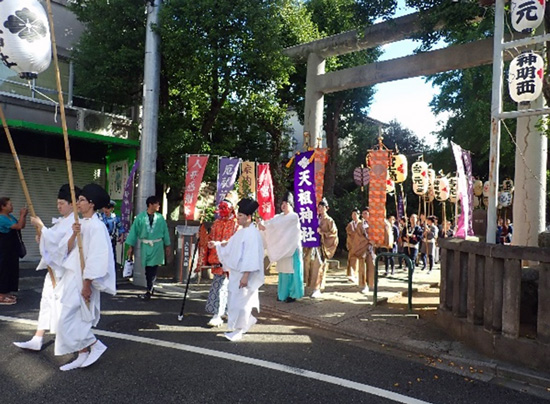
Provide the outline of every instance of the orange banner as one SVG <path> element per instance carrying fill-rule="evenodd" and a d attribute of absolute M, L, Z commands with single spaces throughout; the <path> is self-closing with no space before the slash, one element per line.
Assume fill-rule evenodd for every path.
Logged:
<path fill-rule="evenodd" d="M 328 161 L 328 149 L 317 148 L 315 151 L 315 158 L 314 156 L 315 163 L 315 178 L 316 196 L 316 200 L 317 204 L 321 201 L 323 196 L 324 184 L 325 166 Z"/>
<path fill-rule="evenodd" d="M 369 192 L 369 219 L 368 236 L 370 241 L 376 246 L 384 244 L 384 222 L 386 215 L 386 186 L 389 152 L 386 150 L 369 151 L 369 160 L 371 169 L 370 173 Z"/>

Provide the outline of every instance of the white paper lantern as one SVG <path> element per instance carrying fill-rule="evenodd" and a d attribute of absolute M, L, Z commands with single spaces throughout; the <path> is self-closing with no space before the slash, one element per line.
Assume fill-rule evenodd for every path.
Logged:
<path fill-rule="evenodd" d="M 451 203 L 455 203 L 458 201 L 459 189 L 458 182 L 458 178 L 456 177 L 451 177 L 449 180 L 449 200 Z"/>
<path fill-rule="evenodd" d="M 428 186 L 429 190 L 433 190 L 436 176 L 435 170 L 431 169 L 428 169 Z"/>
<path fill-rule="evenodd" d="M 27 79 L 36 78 L 38 74 L 44 71 L 49 67 L 51 60 L 51 52 L 50 31 L 46 12 L 41 4 L 36 0 L 3 0 L 0 5 L 0 57 L 5 65 L 18 73 L 21 78 Z"/>
<path fill-rule="evenodd" d="M 418 161 L 413 163 L 411 167 L 412 178 L 413 186 L 413 192 L 418 195 L 424 195 L 428 190 L 428 167 L 426 163 L 422 161 Z"/>
<path fill-rule="evenodd" d="M 535 100 L 541 95 L 543 83 L 544 71 L 544 62 L 541 56 L 532 52 L 525 52 L 514 58 L 510 64 L 509 71 L 509 93 L 511 98 L 516 102 L 526 102 Z"/>
<path fill-rule="evenodd" d="M 386 181 L 386 193 L 389 194 L 393 193 L 395 190 L 395 184 L 393 180 L 388 177 Z"/>
<path fill-rule="evenodd" d="M 502 207 L 507 207 L 511 205 L 512 201 L 512 194 L 508 192 L 501 192 L 499 195 L 498 201 L 501 206 L 502 204 Z"/>
<path fill-rule="evenodd" d="M 450 188 L 449 179 L 446 177 L 440 177 L 435 179 L 434 184 L 434 191 L 436 200 L 441 201 L 445 201 L 449 198 L 450 192 Z"/>
<path fill-rule="evenodd" d="M 486 181 L 483 185 L 483 190 L 482 192 L 484 197 L 488 197 L 489 195 L 489 188 L 490 184 L 489 181 Z"/>
<path fill-rule="evenodd" d="M 483 182 L 480 180 L 475 180 L 473 185 L 473 189 L 474 195 L 478 197 L 482 195 L 483 193 Z"/>
<path fill-rule="evenodd" d="M 538 27 L 542 23 L 544 16 L 545 4 L 545 0 L 511 0 L 511 17 L 512 27 L 519 32 L 530 32 Z"/>
<path fill-rule="evenodd" d="M 395 183 L 401 183 L 405 181 L 407 177 L 408 171 L 408 165 L 406 156 L 400 154 L 392 155 L 392 158 L 389 170 L 390 179 Z"/>

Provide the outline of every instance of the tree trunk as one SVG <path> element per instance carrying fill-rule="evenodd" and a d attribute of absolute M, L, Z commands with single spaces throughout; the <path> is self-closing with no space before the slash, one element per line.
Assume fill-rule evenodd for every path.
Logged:
<path fill-rule="evenodd" d="M 326 165 L 325 176 L 324 190 L 323 192 L 324 196 L 334 196 L 334 191 L 336 179 L 336 167 L 339 154 L 339 129 L 340 115 L 344 105 L 344 100 L 336 100 L 336 101 L 327 105 L 327 114 L 326 121 L 324 126 L 329 157 Z"/>

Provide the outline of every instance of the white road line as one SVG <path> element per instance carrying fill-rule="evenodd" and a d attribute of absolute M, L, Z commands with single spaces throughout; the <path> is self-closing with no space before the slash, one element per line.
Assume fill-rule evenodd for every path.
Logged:
<path fill-rule="evenodd" d="M 219 351 L 178 343 L 121 333 L 107 331 L 98 329 L 93 329 L 95 334 L 111 338 L 129 341 L 188 352 L 237 362 L 303 377 L 363 392 L 405 404 L 429 404 L 428 402 L 420 400 L 397 393 L 372 386 L 312 371 L 267 361 Z M 7 316 L 0 316 L 0 321 L 36 326 L 37 321 Z"/>

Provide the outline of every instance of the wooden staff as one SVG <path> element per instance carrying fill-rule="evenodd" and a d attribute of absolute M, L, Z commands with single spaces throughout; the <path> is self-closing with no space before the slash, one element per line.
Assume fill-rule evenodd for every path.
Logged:
<path fill-rule="evenodd" d="M 53 55 L 57 88 L 64 141 L 67 166 L 70 190 L 75 222 L 77 224 L 79 223 L 79 219 L 77 210 L 72 167 L 68 134 L 62 89 L 58 58 L 56 44 L 51 0 L 47 0 L 47 5 L 49 21 L 51 33 L 51 38 Z M 82 273 L 84 270 L 85 263 L 83 253 L 81 232 L 77 233 L 77 243 L 79 251 L 81 267 Z"/>
<path fill-rule="evenodd" d="M 19 177 L 21 184 L 31 216 L 36 217 L 36 213 L 31 199 L 21 166 L 10 131 L 6 121 L 4 113 L 2 108 L 0 105 L 0 118 L 2 122 L 11 151 Z M 50 275 L 51 280 L 54 288 L 56 287 L 56 279 L 54 273 L 48 265 L 47 269 Z M 40 235 L 40 231 L 38 227 L 35 228 L 37 235 Z"/>

